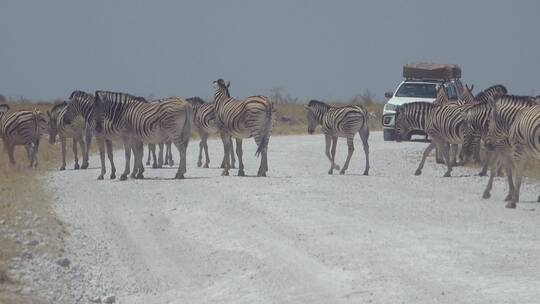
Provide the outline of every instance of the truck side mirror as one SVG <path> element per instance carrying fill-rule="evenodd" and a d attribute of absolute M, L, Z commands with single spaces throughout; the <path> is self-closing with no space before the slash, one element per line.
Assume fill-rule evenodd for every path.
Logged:
<path fill-rule="evenodd" d="M 392 98 L 393 96 L 393 92 L 385 92 L 384 96 L 386 97 L 384 98 Z"/>

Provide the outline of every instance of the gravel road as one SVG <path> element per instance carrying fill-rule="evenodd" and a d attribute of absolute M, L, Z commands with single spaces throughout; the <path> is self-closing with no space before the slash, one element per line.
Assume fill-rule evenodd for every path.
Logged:
<path fill-rule="evenodd" d="M 190 142 L 187 180 L 172 180 L 175 169 L 146 169 L 146 180 L 96 181 L 98 158 L 91 159 L 92 169 L 50 173 L 49 183 L 57 198 L 55 208 L 67 231 L 66 254 L 71 264 L 63 273 L 70 283 L 47 282 L 47 275 L 35 282 L 36 291 L 52 297 L 51 289 L 62 288 L 56 303 L 87 303 L 115 296 L 116 303 L 471 303 L 538 303 L 540 296 L 540 205 L 535 203 L 540 187 L 530 183 L 524 185 L 517 210 L 504 209 L 505 181 L 498 178 L 490 200 L 482 200 L 481 194 L 487 179 L 476 176 L 476 169 L 456 168 L 451 178 L 443 178 L 444 168 L 429 159 L 421 177 L 413 174 L 426 143 L 384 143 L 380 132 L 371 132 L 371 176 L 362 176 L 364 161 L 363 152 L 358 138 L 349 170 L 345 176 L 327 174 L 329 165 L 323 153 L 324 143 L 323 135 L 272 137 L 270 143 L 268 178 L 255 178 L 259 160 L 254 157 L 255 145 L 252 140 L 245 141 L 244 150 L 247 177 L 222 177 L 217 166 L 222 153 L 221 142 L 210 140 L 211 169 L 196 168 L 198 140 Z M 346 155 L 346 142 L 341 138 L 338 147 L 338 164 L 342 165 Z M 118 168 L 123 168 L 123 151 L 115 154 Z"/>

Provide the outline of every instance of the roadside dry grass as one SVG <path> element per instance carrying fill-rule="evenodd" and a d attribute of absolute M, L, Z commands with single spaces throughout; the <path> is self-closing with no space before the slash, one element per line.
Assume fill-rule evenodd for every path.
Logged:
<path fill-rule="evenodd" d="M 39 163 L 39 169 L 29 169 L 26 152 L 23 147 L 16 147 L 16 156 L 17 166 L 9 167 L 3 145 L 0 139 L 0 232 L 0 303 L 32 303 L 33 299 L 17 293 L 22 288 L 21 283 L 9 276 L 10 260 L 20 256 L 24 250 L 28 250 L 27 245 L 21 242 L 21 236 L 31 234 L 38 235 L 47 242 L 32 249 L 32 254 L 36 255 L 42 252 L 47 252 L 52 258 L 61 253 L 63 249 L 62 236 L 64 232 L 62 225 L 55 217 L 52 208 L 53 197 L 45 188 L 45 184 L 42 180 L 49 169 L 57 166 L 60 159 L 60 152 L 57 146 L 49 145 L 45 139 L 41 141 L 38 157 Z M 37 107 L 44 112 L 51 104 L 23 104 L 11 104 L 13 109 L 30 109 Z"/>

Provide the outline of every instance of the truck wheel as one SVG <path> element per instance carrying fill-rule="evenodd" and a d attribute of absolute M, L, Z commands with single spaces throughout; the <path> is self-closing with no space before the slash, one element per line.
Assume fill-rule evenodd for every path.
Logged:
<path fill-rule="evenodd" d="M 389 129 L 384 129 L 383 132 L 384 141 L 394 141 L 395 139 L 395 130 Z"/>

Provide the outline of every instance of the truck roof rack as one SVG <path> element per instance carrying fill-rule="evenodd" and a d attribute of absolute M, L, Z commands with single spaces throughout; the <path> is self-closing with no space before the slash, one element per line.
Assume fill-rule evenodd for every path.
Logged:
<path fill-rule="evenodd" d="M 461 78 L 461 69 L 458 65 L 454 64 L 446 64 L 424 63 L 415 63 L 411 64 L 407 64 L 403 66 L 403 77 L 409 80 L 430 80 L 443 81 L 457 79 Z"/>

